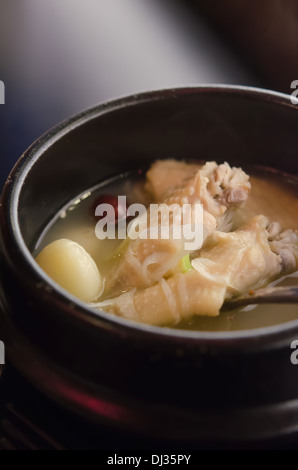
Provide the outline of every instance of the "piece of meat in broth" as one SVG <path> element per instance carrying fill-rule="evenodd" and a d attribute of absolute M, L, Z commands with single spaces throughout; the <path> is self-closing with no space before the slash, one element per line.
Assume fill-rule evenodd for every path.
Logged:
<path fill-rule="evenodd" d="M 271 249 L 281 257 L 282 263 L 282 267 L 285 274 L 295 271 L 298 263 L 298 253 L 297 232 L 290 229 L 288 229 L 276 237 L 270 244 Z"/>
<path fill-rule="evenodd" d="M 184 227 L 191 224 L 194 219 L 194 211 L 197 204 L 201 204 L 203 208 L 203 222 L 195 228 L 202 231 L 202 237 L 198 237 L 198 245 L 188 250 L 186 243 L 188 235 L 182 231 L 182 236 L 176 240 L 173 236 L 173 231 L 169 230 L 170 235 L 168 239 L 159 238 L 155 239 L 150 238 L 144 239 L 138 238 L 134 240 L 127 239 L 122 252 L 118 253 L 111 265 L 110 271 L 107 275 L 105 295 L 109 295 L 136 287 L 147 287 L 158 281 L 166 274 L 174 270 L 178 263 L 187 253 L 200 249 L 204 240 L 216 230 L 230 230 L 233 217 L 233 211 L 246 200 L 250 189 L 249 176 L 239 168 L 232 168 L 226 163 L 218 165 L 214 162 L 208 162 L 183 184 L 175 188 L 170 187 L 162 199 L 163 206 L 160 206 L 161 217 L 156 219 L 156 227 L 152 226 L 152 211 L 148 209 L 145 215 L 147 222 L 148 231 L 155 228 L 159 230 L 169 219 L 168 208 L 174 204 L 180 207 L 187 204 L 191 207 L 191 211 L 183 221 Z M 171 222 L 171 229 L 174 223 L 174 217 Z"/>
<path fill-rule="evenodd" d="M 178 322 L 196 315 L 217 316 L 225 300 L 263 286 L 281 274 L 296 270 L 298 261 L 298 232 L 290 230 L 277 235 L 276 239 L 269 241 L 268 220 L 263 216 L 256 216 L 247 225 L 232 233 L 215 232 L 209 239 L 197 258 L 192 261 L 192 269 L 184 274 L 180 273 L 174 275 L 167 279 L 162 278 L 157 284 L 145 289 L 134 289 L 115 298 L 98 303 L 97 306 L 108 311 L 132 320 L 154 325 L 164 325 Z M 293 256 L 291 264 L 285 262 L 282 252 L 285 248 Z"/>
<path fill-rule="evenodd" d="M 155 202 L 159 202 L 165 193 L 171 189 L 181 185 L 193 177 L 195 173 L 203 166 L 199 164 L 192 164 L 177 160 L 171 159 L 165 160 L 158 160 L 153 163 L 146 174 L 146 178 L 145 189 L 150 195 Z"/>
<path fill-rule="evenodd" d="M 180 205 L 184 203 L 188 203 L 192 204 L 199 203 L 203 205 L 204 212 L 213 216 L 216 220 L 216 229 L 224 231 L 230 230 L 234 228 L 233 223 L 234 212 L 246 201 L 251 187 L 249 180 L 249 176 L 240 168 L 232 167 L 226 162 L 219 165 L 214 162 L 208 162 L 198 170 L 197 170 L 192 178 L 185 181 L 182 185 L 175 187 L 171 187 L 164 193 L 163 202 L 169 205 L 177 203 Z"/>

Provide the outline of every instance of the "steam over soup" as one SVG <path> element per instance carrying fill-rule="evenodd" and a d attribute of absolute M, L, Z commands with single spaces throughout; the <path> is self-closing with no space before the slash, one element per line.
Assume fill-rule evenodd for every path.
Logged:
<path fill-rule="evenodd" d="M 287 285 L 298 285 L 297 269 L 298 259 L 298 184 L 296 179 L 271 169 L 253 168 L 250 176 L 240 168 L 231 167 L 228 163 L 218 164 L 214 162 L 199 164 L 173 160 L 155 161 L 145 174 L 122 175 L 106 182 L 78 197 L 58 214 L 45 229 L 36 247 L 36 261 L 53 280 L 95 309 L 100 309 L 134 321 L 155 325 L 186 329 L 209 330 L 247 329 L 285 322 L 298 317 L 297 305 L 267 305 L 251 306 L 229 312 L 219 313 L 225 301 L 265 286 L 272 282 Z"/>

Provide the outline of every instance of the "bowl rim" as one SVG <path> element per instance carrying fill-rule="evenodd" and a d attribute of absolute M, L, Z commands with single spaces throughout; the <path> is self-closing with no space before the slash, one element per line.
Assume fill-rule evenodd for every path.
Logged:
<path fill-rule="evenodd" d="M 298 319 L 281 324 L 246 330 L 222 331 L 196 331 L 175 329 L 168 327 L 153 326 L 131 321 L 109 313 L 92 309 L 57 284 L 39 267 L 24 241 L 18 219 L 18 204 L 23 184 L 32 167 L 52 145 L 71 131 L 102 115 L 132 106 L 138 106 L 144 103 L 187 94 L 230 94 L 237 95 L 241 98 L 253 99 L 272 103 L 298 110 L 297 106 L 292 103 L 290 95 L 254 87 L 242 86 L 208 84 L 204 85 L 172 88 L 167 88 L 145 92 L 122 97 L 98 104 L 68 118 L 44 133 L 24 152 L 11 171 L 4 186 L 1 197 L 1 203 L 6 225 L 5 230 L 10 238 L 10 243 L 14 243 L 18 250 L 19 260 L 30 275 L 43 281 L 55 296 L 59 299 L 59 303 L 68 303 L 72 308 L 72 314 L 90 323 L 96 323 L 99 319 L 105 323 L 107 328 L 120 329 L 125 332 L 149 338 L 153 335 L 162 341 L 167 340 L 185 340 L 201 344 L 213 344 L 215 341 L 223 346 L 232 344 L 237 347 L 255 346 L 257 342 L 262 342 L 265 348 L 265 343 L 276 341 L 283 341 L 294 330 L 298 331 Z"/>

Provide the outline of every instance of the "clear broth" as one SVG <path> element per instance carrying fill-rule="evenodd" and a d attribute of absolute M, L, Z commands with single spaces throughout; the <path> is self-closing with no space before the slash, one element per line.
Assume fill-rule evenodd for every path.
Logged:
<path fill-rule="evenodd" d="M 60 238 L 68 238 L 82 245 L 92 256 L 99 268 L 100 272 L 104 275 L 110 257 L 122 240 L 98 240 L 95 235 L 96 220 L 92 212 L 92 208 L 96 200 L 101 194 L 117 195 L 126 195 L 128 204 L 139 202 L 146 205 L 150 202 L 142 189 L 144 179 L 139 173 L 134 174 L 120 175 L 104 182 L 80 195 L 60 211 L 47 226 L 41 235 L 35 247 L 35 255 L 48 244 Z M 242 218 L 243 222 L 256 214 L 265 214 L 270 220 L 280 222 L 283 228 L 298 229 L 298 179 L 271 169 L 258 167 L 248 172 L 251 176 L 252 190 L 245 208 L 245 217 Z M 207 331 L 232 331 L 250 329 L 284 323 L 298 318 L 298 304 L 264 304 L 262 305 L 252 305 L 232 311 L 224 311 L 217 317 L 195 316 L 190 320 L 183 321 L 172 327 L 177 329 Z M 277 285 L 298 285 L 298 272 L 291 275 L 283 277 Z"/>

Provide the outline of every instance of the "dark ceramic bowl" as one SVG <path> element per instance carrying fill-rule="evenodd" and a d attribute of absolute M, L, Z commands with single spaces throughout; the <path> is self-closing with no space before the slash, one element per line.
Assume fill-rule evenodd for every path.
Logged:
<path fill-rule="evenodd" d="M 217 86 L 158 91 L 125 98 L 97 106 L 59 125 L 38 139 L 23 155 L 8 178 L 1 198 L 1 339 L 5 341 L 7 358 L 21 373 L 48 396 L 85 417 L 161 439 L 220 441 L 248 441 L 281 436 L 296 430 L 298 425 L 298 370 L 290 361 L 290 342 L 298 337 L 298 321 L 254 330 L 237 332 L 189 332 L 140 325 L 103 313 L 96 313 L 55 285 L 39 268 L 30 253 L 41 231 L 57 211 L 74 196 L 110 175 L 141 166 L 159 158 L 219 159 L 238 164 L 249 163 L 268 165 L 298 175 L 298 107 L 292 105 L 289 96 L 250 88 Z"/>

